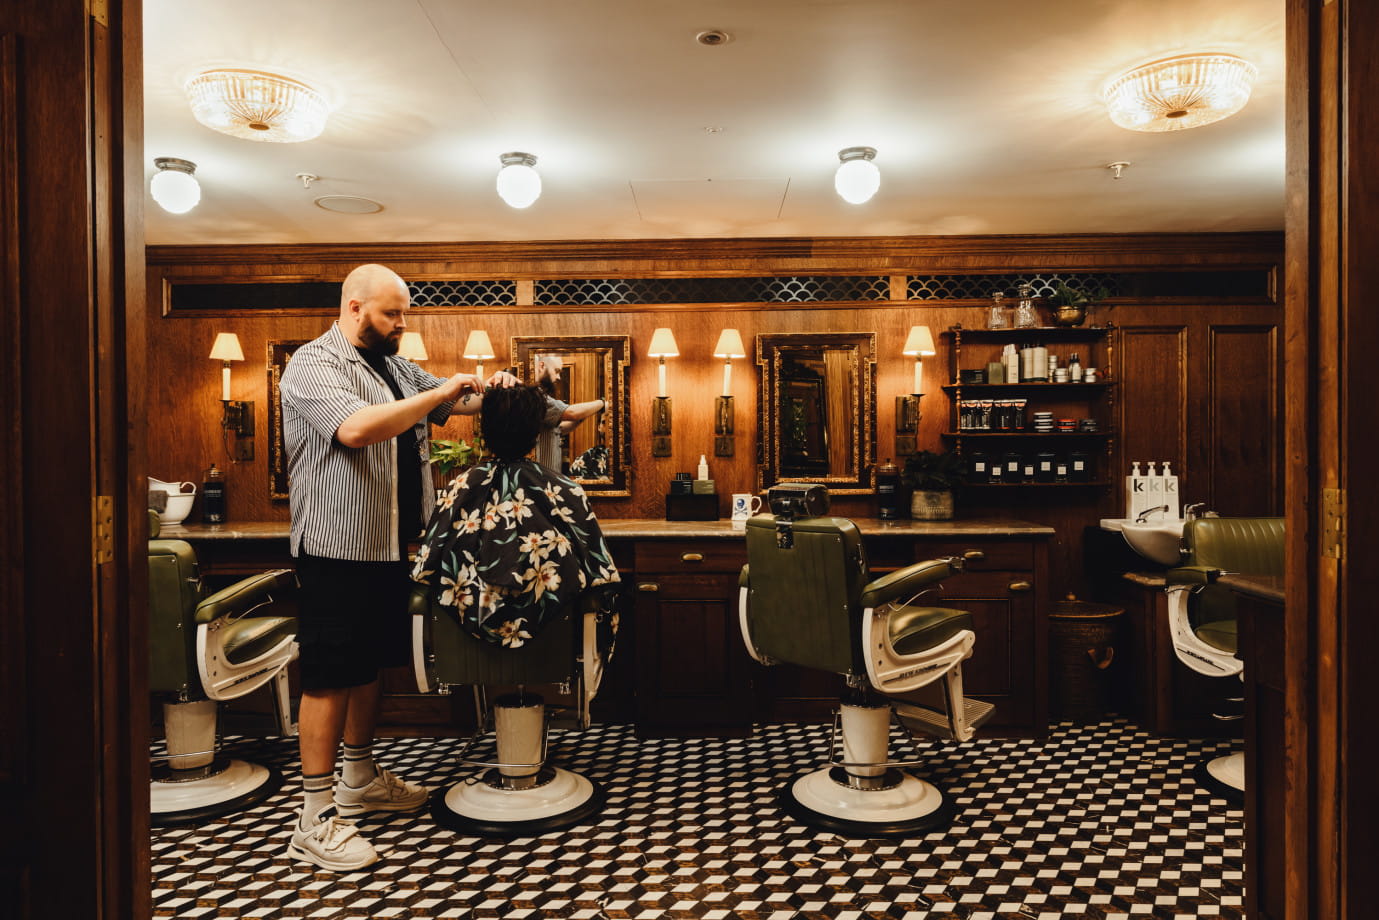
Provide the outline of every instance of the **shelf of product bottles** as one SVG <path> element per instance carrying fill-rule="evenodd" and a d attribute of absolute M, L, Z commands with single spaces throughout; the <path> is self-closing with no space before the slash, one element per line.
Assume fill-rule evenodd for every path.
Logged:
<path fill-rule="evenodd" d="M 1073 487 L 1083 488 L 1092 487 L 1109 487 L 1111 483 L 1105 480 L 1071 481 L 1063 481 L 1044 482 L 1034 481 L 1008 482 L 968 482 L 963 485 L 964 489 L 970 488 L 983 489 L 994 488 L 999 489 Z"/>
<path fill-rule="evenodd" d="M 1057 431 L 1043 432 L 1027 430 L 989 430 L 975 429 L 940 433 L 942 437 L 954 439 L 977 438 L 1032 438 L 1060 440 L 1111 438 L 1115 435 L 1115 431 L 1077 432 L 1061 432 Z"/>
<path fill-rule="evenodd" d="M 1042 382 L 996 383 L 969 384 L 959 383 L 942 385 L 942 389 L 948 393 L 956 393 L 960 391 L 995 392 L 1020 392 L 1025 391 L 1046 393 L 1051 390 L 1070 393 L 1099 391 L 1116 386 L 1116 382 L 1109 380 L 1099 380 L 1094 382 L 1064 383 Z"/>
<path fill-rule="evenodd" d="M 1106 337 L 1116 328 L 1112 325 L 1100 326 L 1045 326 L 1000 328 L 968 327 L 956 325 L 941 333 L 945 335 L 960 335 L 964 338 L 986 341 L 1006 339 L 1053 338 L 1058 340 L 1073 341 L 1078 340 L 1093 341 Z"/>

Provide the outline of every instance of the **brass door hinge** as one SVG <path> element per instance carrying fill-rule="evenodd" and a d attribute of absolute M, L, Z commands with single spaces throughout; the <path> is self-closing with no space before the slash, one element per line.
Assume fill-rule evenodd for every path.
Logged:
<path fill-rule="evenodd" d="M 113 497 L 104 495 L 93 496 L 92 513 L 93 561 L 98 565 L 112 562 L 114 558 Z"/>
<path fill-rule="evenodd" d="M 1322 555 L 1340 560 L 1346 558 L 1344 553 L 1346 525 L 1346 490 L 1333 488 L 1323 490 L 1322 513 Z"/>

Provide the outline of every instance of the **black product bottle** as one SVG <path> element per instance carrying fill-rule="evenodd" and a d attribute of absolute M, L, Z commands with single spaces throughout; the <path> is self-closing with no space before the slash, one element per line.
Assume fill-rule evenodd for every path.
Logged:
<path fill-rule="evenodd" d="M 877 468 L 878 517 L 883 520 L 897 520 L 900 516 L 900 499 L 899 474 L 896 465 L 888 459 Z"/>
<path fill-rule="evenodd" d="M 203 500 L 203 519 L 205 523 L 212 524 L 224 523 L 226 519 L 226 487 L 224 473 L 213 464 L 206 473 L 202 488 Z"/>

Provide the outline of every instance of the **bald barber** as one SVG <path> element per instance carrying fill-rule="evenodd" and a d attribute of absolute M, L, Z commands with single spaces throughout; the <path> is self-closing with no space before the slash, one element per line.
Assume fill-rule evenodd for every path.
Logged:
<path fill-rule="evenodd" d="M 289 856 L 336 872 L 358 869 L 376 862 L 379 855 L 348 818 L 370 812 L 407 812 L 422 808 L 429 791 L 374 763 L 372 750 L 380 697 L 379 670 L 409 662 L 407 603 L 410 586 L 407 544 L 418 537 L 435 501 L 429 478 L 429 423 L 442 424 L 453 414 L 478 413 L 484 383 L 472 374 L 437 378 L 397 354 L 410 301 L 407 285 L 395 272 L 379 264 L 356 267 L 343 282 L 338 320 L 323 335 L 295 350 L 279 382 L 290 486 L 291 546 L 301 587 L 298 634 L 302 696 L 298 727 L 305 800 L 288 848 Z M 517 380 L 500 372 L 489 382 L 509 386 Z M 337 748 L 344 741 L 343 769 L 335 775 Z"/>

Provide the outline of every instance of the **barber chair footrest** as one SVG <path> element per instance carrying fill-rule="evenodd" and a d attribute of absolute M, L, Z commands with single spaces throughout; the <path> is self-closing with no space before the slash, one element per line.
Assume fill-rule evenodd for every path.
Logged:
<path fill-rule="evenodd" d="M 1245 783 L 1243 751 L 1216 758 L 1211 760 L 1200 762 L 1194 770 L 1194 778 L 1213 796 L 1224 799 L 1234 807 L 1243 807 Z"/>
<path fill-rule="evenodd" d="M 282 785 L 282 774 L 275 769 L 239 760 L 231 760 L 224 769 L 204 778 L 187 781 L 155 780 L 150 785 L 151 825 L 155 827 L 194 826 L 222 816 L 249 808 L 275 793 Z M 176 770 L 168 772 L 175 777 Z"/>
<path fill-rule="evenodd" d="M 921 734 L 954 740 L 951 721 L 946 713 L 930 707 L 913 703 L 895 701 L 893 704 L 897 721 L 915 737 Z M 995 709 L 994 705 L 976 699 L 963 697 L 963 705 L 966 723 L 973 729 L 980 727 L 991 717 Z"/>
<path fill-rule="evenodd" d="M 956 810 L 952 800 L 934 785 L 902 771 L 900 784 L 874 789 L 856 789 L 835 778 L 829 767 L 796 776 L 778 795 L 781 809 L 804 825 L 856 838 L 916 836 L 945 828 L 951 823 Z"/>
<path fill-rule="evenodd" d="M 436 822 L 456 832 L 475 836 L 511 838 L 535 836 L 577 825 L 597 815 L 604 807 L 607 795 L 602 787 L 581 775 L 556 767 L 551 781 L 526 789 L 506 789 L 491 784 L 480 777 L 470 777 L 433 796 L 431 812 Z"/>

